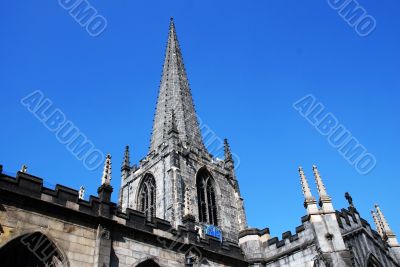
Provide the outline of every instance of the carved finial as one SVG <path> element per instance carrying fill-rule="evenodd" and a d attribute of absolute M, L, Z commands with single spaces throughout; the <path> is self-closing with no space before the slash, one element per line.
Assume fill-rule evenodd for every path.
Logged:
<path fill-rule="evenodd" d="M 313 170 L 315 179 L 318 189 L 319 194 L 321 198 L 325 197 L 329 197 L 327 193 L 326 188 L 323 182 L 318 169 L 316 165 L 313 165 Z"/>
<path fill-rule="evenodd" d="M 389 226 L 388 222 L 383 214 L 383 213 L 379 206 L 376 203 L 375 207 L 377 214 L 379 222 L 380 221 L 384 236 L 387 241 L 389 245 L 394 246 L 399 246 L 396 236 Z"/>
<path fill-rule="evenodd" d="M 384 215 L 383 214 L 383 213 L 378 204 L 375 204 L 375 206 L 377 213 L 379 217 L 379 221 L 381 222 L 383 229 L 386 235 L 387 234 L 392 232 L 388 223 Z"/>
<path fill-rule="evenodd" d="M 111 155 L 109 154 L 107 154 L 105 163 L 103 172 L 102 181 L 102 185 L 110 185 L 111 181 L 111 175 L 112 171 L 111 166 Z"/>
<path fill-rule="evenodd" d="M 308 200 L 314 199 L 314 197 L 312 195 L 307 179 L 304 172 L 303 168 L 300 165 L 299 170 L 300 178 L 303 192 L 305 199 Z"/>
<path fill-rule="evenodd" d="M 26 173 L 28 168 L 25 164 L 23 165 L 22 166 L 20 172 L 25 173 Z"/>
<path fill-rule="evenodd" d="M 395 247 L 393 246 L 398 247 L 399 245 L 396 235 L 394 233 L 391 229 L 382 211 L 378 205 L 375 205 L 375 208 L 377 213 L 378 221 L 380 221 L 380 224 L 383 232 L 384 238 L 390 246 Z"/>
<path fill-rule="evenodd" d="M 333 207 L 331 198 L 330 197 L 327 193 L 326 188 L 323 182 L 320 174 L 318 169 L 316 165 L 313 165 L 313 167 L 314 177 L 317 185 L 318 191 L 320 198 L 319 203 L 322 208 L 324 212 L 328 213 L 332 213 L 335 211 Z"/>
<path fill-rule="evenodd" d="M 130 152 L 128 144 L 125 148 L 124 157 L 123 159 L 122 170 L 129 170 L 130 168 Z"/>
<path fill-rule="evenodd" d="M 301 184 L 304 197 L 305 197 L 304 206 L 307 210 L 309 215 L 310 214 L 314 214 L 318 212 L 318 207 L 317 207 L 315 198 L 312 195 L 307 179 L 304 172 L 303 168 L 300 166 L 298 170 L 299 171 Z"/>
<path fill-rule="evenodd" d="M 345 195 L 346 200 L 348 201 L 349 205 L 351 208 L 355 208 L 354 206 L 353 199 L 350 194 L 351 193 L 346 192 Z"/>
<path fill-rule="evenodd" d="M 232 162 L 233 164 L 233 159 L 229 143 L 227 139 L 225 137 L 224 142 L 224 150 L 225 162 Z"/>
<path fill-rule="evenodd" d="M 382 224 L 374 210 L 371 210 L 371 212 L 374 222 L 376 226 L 376 229 L 379 235 L 383 238 L 384 238 L 384 232 L 382 226 Z"/>
<path fill-rule="evenodd" d="M 83 200 L 84 199 L 85 191 L 85 187 L 83 186 L 81 186 L 79 192 L 79 199 Z"/>

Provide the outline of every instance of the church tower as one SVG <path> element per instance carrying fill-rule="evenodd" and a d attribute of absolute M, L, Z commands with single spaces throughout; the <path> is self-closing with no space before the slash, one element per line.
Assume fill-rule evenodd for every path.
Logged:
<path fill-rule="evenodd" d="M 171 19 L 169 30 L 168 40 L 153 127 L 149 152 L 145 158 L 136 166 L 129 166 L 129 150 L 126 150 L 122 169 L 122 178 L 119 202 L 123 210 L 130 209 L 142 211 L 150 222 L 155 217 L 169 221 L 176 228 L 184 223 L 186 217 L 193 218 L 196 226 L 203 235 L 209 232 L 218 233 L 217 237 L 226 240 L 237 242 L 239 232 L 247 227 L 244 207 L 234 169 L 234 163 L 228 142 L 216 137 L 214 141 L 220 143 L 220 149 L 224 149 L 225 159 L 221 160 L 213 158 L 203 141 L 200 124 L 196 114 L 182 55 L 177 36 L 173 19 Z"/>

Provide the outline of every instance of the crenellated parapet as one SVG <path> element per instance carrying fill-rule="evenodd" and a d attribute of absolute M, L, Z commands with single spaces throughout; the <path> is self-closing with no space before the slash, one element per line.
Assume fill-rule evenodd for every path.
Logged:
<path fill-rule="evenodd" d="M 176 230 L 168 221 L 158 218 L 148 221 L 144 213 L 129 208 L 122 212 L 115 203 L 106 198 L 102 200 L 101 191 L 104 185 L 99 188 L 99 196 L 90 196 L 88 200 L 79 199 L 79 191 L 57 184 L 54 189 L 44 187 L 43 179 L 27 173 L 18 172 L 15 178 L 0 172 L 0 200 L 3 205 L 18 208 L 22 210 L 29 210 L 61 220 L 68 218 L 86 226 L 90 225 L 95 229 L 99 225 L 110 231 L 112 235 L 126 238 L 139 239 L 157 246 L 163 247 L 183 253 L 190 249 L 194 249 L 209 259 L 217 259 L 222 255 L 230 262 L 236 266 L 246 266 L 240 248 L 237 244 L 226 241 L 222 242 L 218 239 L 211 236 L 200 237 L 197 231 L 186 225 L 180 225 Z M 103 194 L 111 193 L 107 191 Z"/>
<path fill-rule="evenodd" d="M 277 237 L 271 237 L 269 229 L 267 228 L 263 230 L 255 229 L 248 229 L 241 232 L 239 238 L 239 243 L 249 262 L 255 266 L 259 266 L 256 264 L 265 264 L 265 266 L 285 266 L 284 262 L 291 262 L 297 266 L 307 266 L 306 264 L 310 263 L 317 254 L 313 230 L 308 220 L 309 216 L 305 216 L 301 225 L 297 227 L 295 233 L 288 231 L 283 233 L 281 240 Z"/>
<path fill-rule="evenodd" d="M 377 230 L 373 229 L 367 220 L 361 217 L 361 216 L 357 209 L 351 203 L 350 207 L 341 209 L 340 211 L 336 211 L 336 216 L 342 235 L 347 247 L 350 249 L 353 255 L 353 260 L 357 266 L 363 266 L 362 264 L 371 253 L 380 262 L 385 262 L 385 266 L 400 266 L 400 262 L 398 256 L 397 246 L 389 243 L 387 239 L 378 232 L 379 228 L 379 223 Z"/>

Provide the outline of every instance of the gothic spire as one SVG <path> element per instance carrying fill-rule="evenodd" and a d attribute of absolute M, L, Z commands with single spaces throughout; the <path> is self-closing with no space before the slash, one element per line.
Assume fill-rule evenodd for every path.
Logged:
<path fill-rule="evenodd" d="M 166 122 L 172 117 L 172 113 L 174 110 L 177 130 L 179 133 L 179 139 L 183 142 L 189 145 L 200 149 L 206 151 L 201 135 L 200 129 L 195 110 L 188 80 L 184 65 L 181 51 L 177 37 L 173 19 L 171 18 L 169 30 L 168 42 L 166 50 L 165 58 L 156 109 L 151 140 L 150 151 L 157 150 L 160 145 L 165 141 L 169 130 L 169 126 Z"/>
<path fill-rule="evenodd" d="M 111 181 L 111 155 L 109 154 L 107 154 L 103 171 L 102 180 L 102 185 L 110 185 Z"/>

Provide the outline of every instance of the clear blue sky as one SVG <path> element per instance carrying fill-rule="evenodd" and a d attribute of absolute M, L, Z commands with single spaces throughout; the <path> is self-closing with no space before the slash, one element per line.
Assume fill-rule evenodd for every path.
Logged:
<path fill-rule="evenodd" d="M 337 210 L 347 206 L 343 193 L 351 191 L 357 208 L 371 222 L 369 212 L 376 201 L 380 204 L 393 229 L 400 235 L 399 178 L 400 155 L 399 100 L 400 78 L 399 2 L 395 0 L 358 0 L 377 21 L 377 28 L 370 36 L 362 38 L 324 1 L 192 1 L 90 1 L 108 21 L 108 27 L 102 35 L 93 39 L 55 0 L 50 1 L 2 1 L 0 5 L 0 70 L 1 106 L 0 162 L 8 173 L 15 173 L 24 163 L 28 165 L 30 173 L 44 178 L 48 185 L 62 184 L 74 188 L 85 185 L 89 194 L 95 194 L 100 183 L 101 169 L 89 171 L 19 102 L 22 97 L 35 90 L 41 90 L 103 151 L 113 155 L 113 171 L 114 201 L 118 192 L 123 151 L 126 144 L 132 146 L 132 159 L 136 162 L 147 154 L 170 17 L 174 17 L 198 114 L 219 136 L 229 138 L 233 150 L 241 159 L 238 175 L 250 226 L 270 227 L 273 234 L 278 235 L 299 225 L 301 216 L 305 214 L 297 167 L 303 165 L 313 187 L 311 167 L 314 163 L 318 165 Z M 304 119 L 291 107 L 294 101 L 309 93 L 313 94 L 377 157 L 377 168 L 371 173 L 363 177 Z"/>

